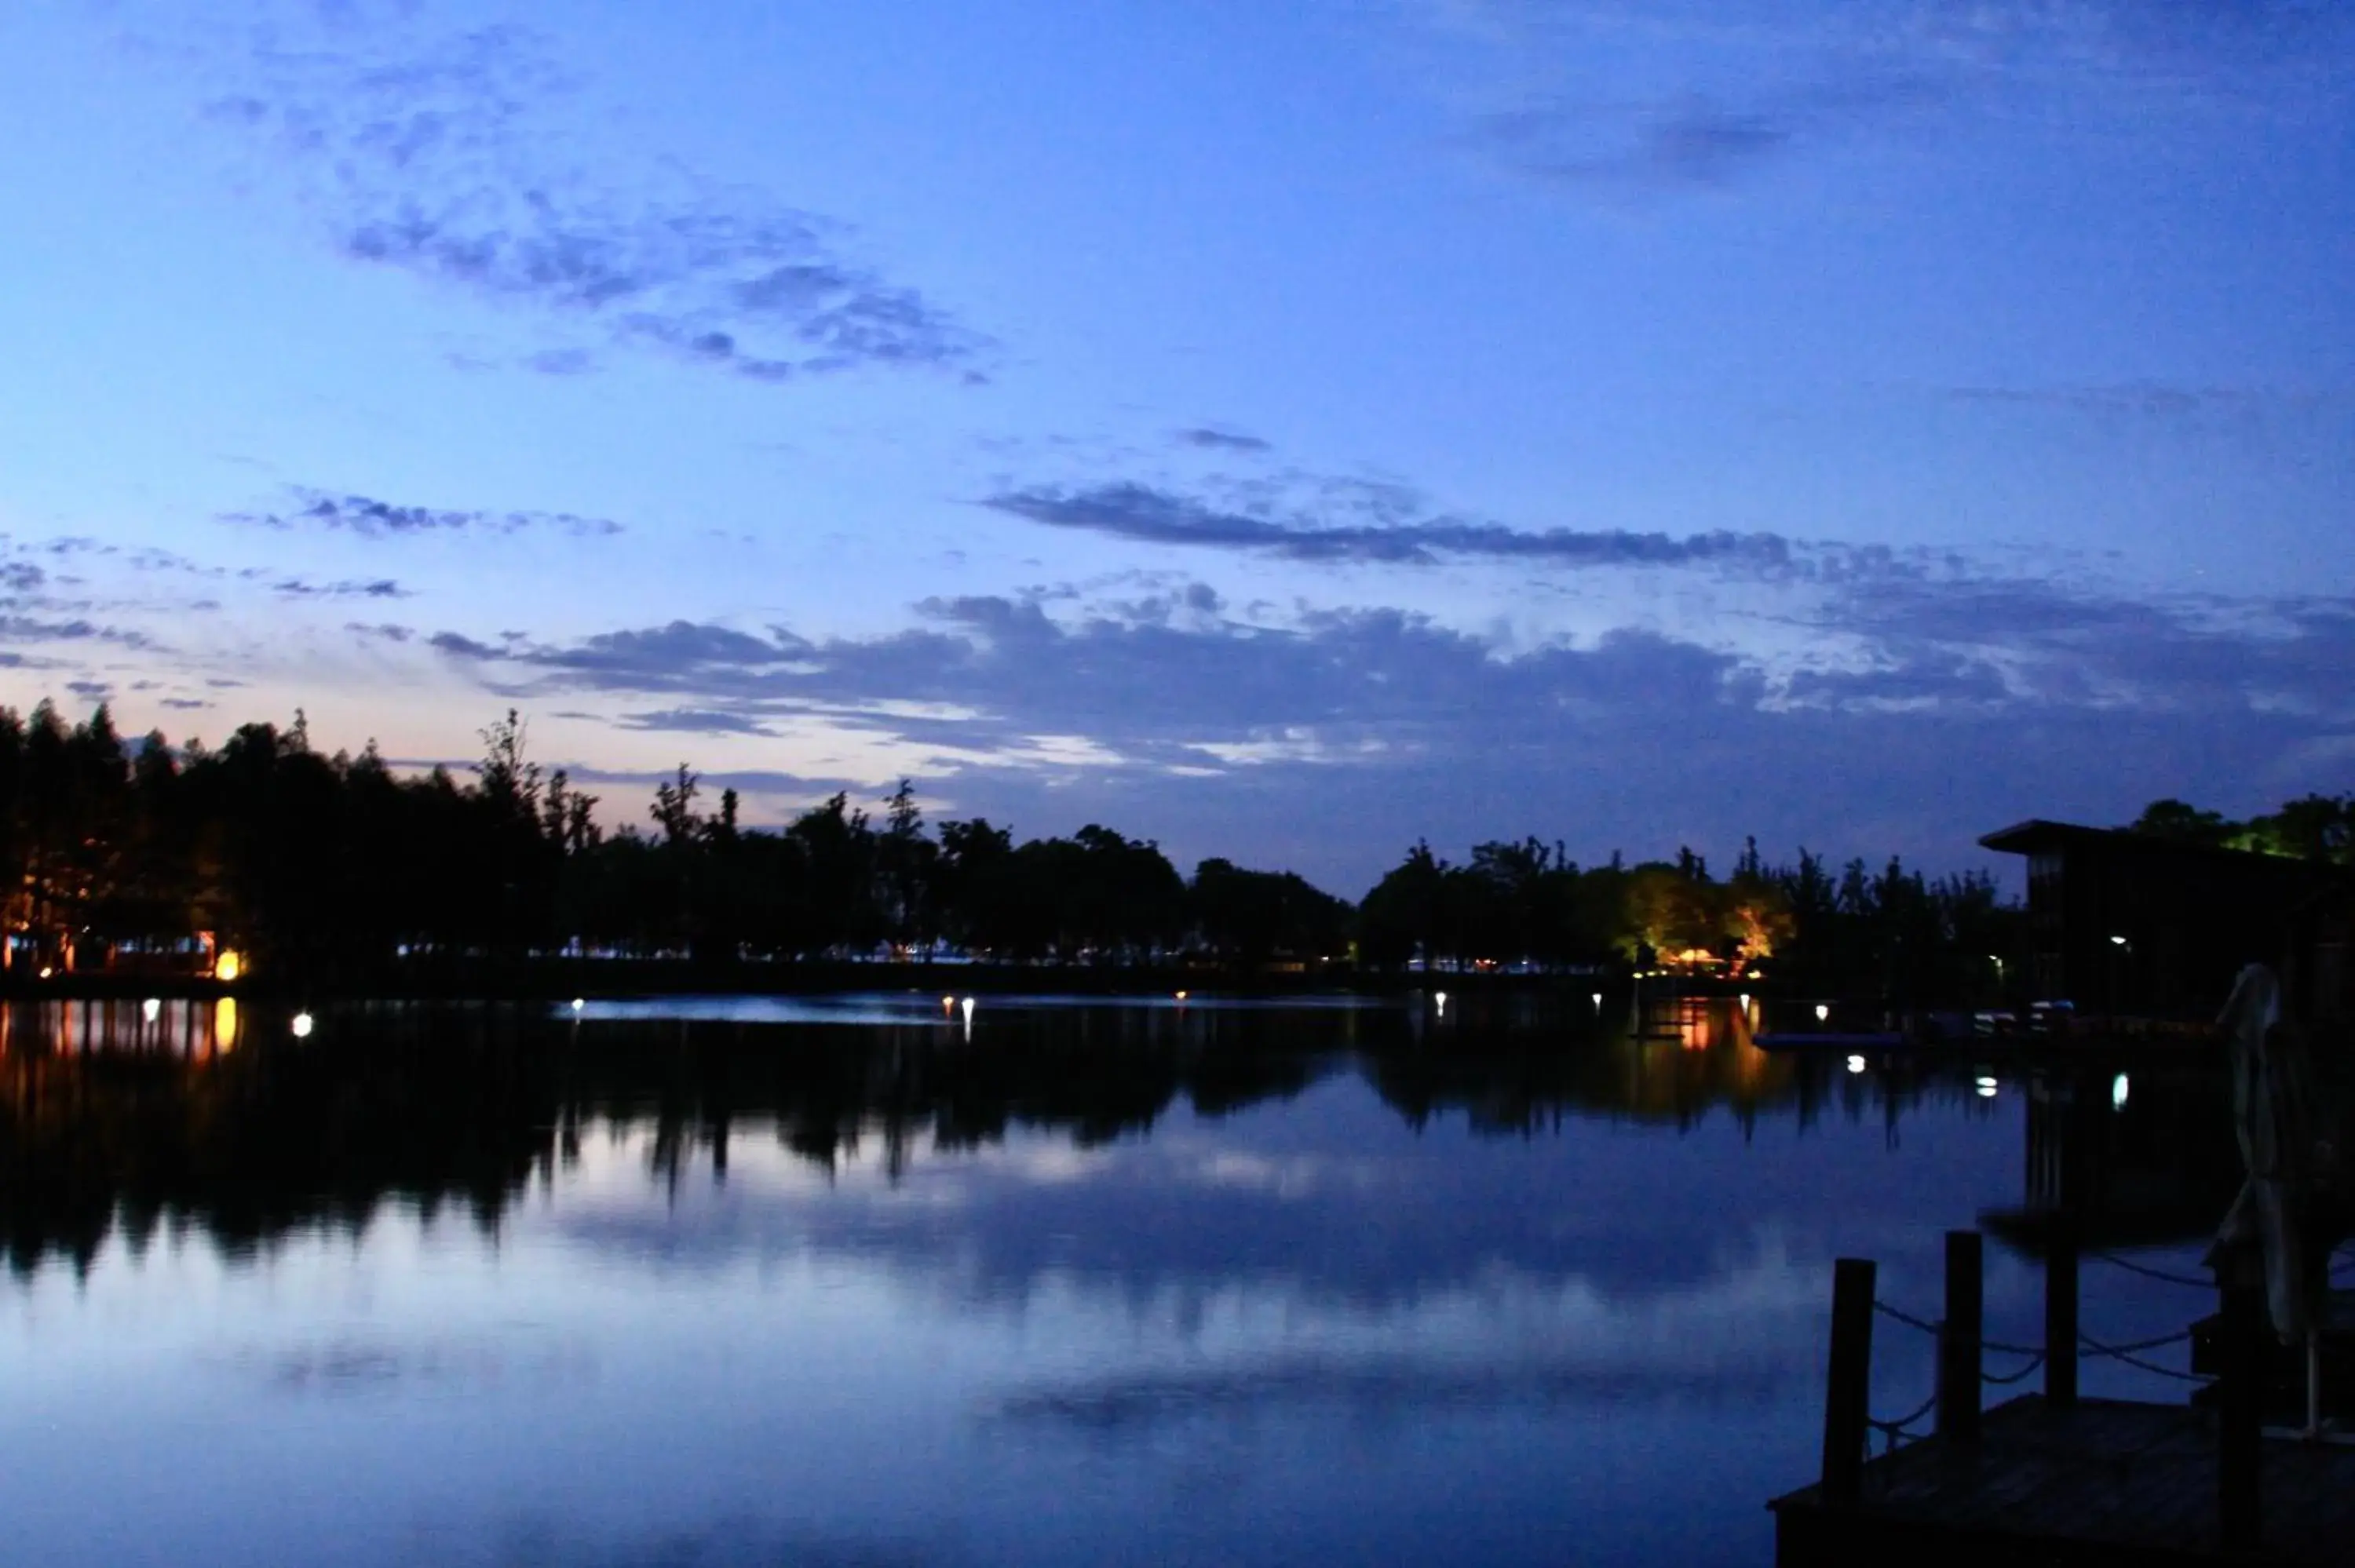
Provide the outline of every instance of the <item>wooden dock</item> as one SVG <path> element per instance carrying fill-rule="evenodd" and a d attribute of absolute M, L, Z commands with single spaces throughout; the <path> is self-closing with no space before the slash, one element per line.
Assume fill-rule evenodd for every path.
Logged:
<path fill-rule="evenodd" d="M 1775 1499 L 1779 1568 L 1882 1562 L 1930 1568 L 1995 1563 L 2083 1568 L 2228 1563 L 2355 1564 L 2355 1447 L 2274 1438 L 2261 1445 L 2258 1480 L 2262 1521 L 2253 1547 L 2228 1548 L 2219 1525 L 2219 1418 L 2213 1411 L 2183 1405 L 2089 1400 L 2057 1405 L 2030 1394 L 1985 1411 L 1973 1442 L 1933 1436 L 1863 1464 L 1853 1502 L 1828 1501 L 1819 1485 Z"/>
<path fill-rule="evenodd" d="M 1872 1260 L 1843 1257 L 1836 1266 L 1820 1480 L 1775 1500 L 1778 1563 L 1786 1568 L 1883 1562 L 1931 1565 L 2001 1563 L 2083 1568 L 2211 1563 L 2355 1565 L 2355 1446 L 2264 1434 L 2269 1340 L 2262 1287 L 2243 1262 L 2221 1282 L 2219 1317 L 2203 1327 L 2214 1377 L 2193 1401 L 2173 1404 L 2080 1398 L 2078 1363 L 2086 1355 L 2114 1356 L 2161 1372 L 2132 1353 L 2193 1339 L 2192 1332 L 2112 1347 L 2081 1331 L 2074 1223 L 2055 1225 L 2046 1255 L 2044 1338 L 2028 1368 L 1992 1378 L 1982 1366 L 1983 1351 L 2027 1350 L 1983 1340 L 1982 1239 L 1977 1231 L 1948 1232 L 1944 1315 L 1934 1324 L 1877 1299 Z M 1935 1433 L 1870 1458 L 1867 1441 L 1876 1429 L 1895 1441 L 1932 1407 L 1887 1422 L 1869 1415 L 1872 1330 L 1881 1316 L 1936 1334 Z M 1983 1389 L 2041 1368 L 2044 1392 L 1983 1409 Z"/>

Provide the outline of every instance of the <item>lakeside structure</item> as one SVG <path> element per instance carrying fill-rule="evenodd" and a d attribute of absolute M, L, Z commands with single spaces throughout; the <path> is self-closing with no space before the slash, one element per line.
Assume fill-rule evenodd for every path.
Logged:
<path fill-rule="evenodd" d="M 1944 1310 L 1934 1321 L 1878 1298 L 1872 1260 L 1849 1257 L 1837 1265 L 1821 1479 L 1775 1500 L 1778 1563 L 1789 1568 L 1901 1557 L 1908 1562 L 2132 1565 L 2221 1562 L 2345 1563 L 2355 1534 L 2355 1447 L 2318 1423 L 2347 1409 L 2345 1356 L 2355 1344 L 2355 1295 L 2313 1285 L 2304 1356 L 2280 1340 L 2282 1305 L 2268 1299 L 2254 1241 L 2214 1254 L 2214 1310 L 2178 1334 L 2128 1343 L 2080 1321 L 2078 1261 L 2088 1254 L 2195 1289 L 2205 1283 L 2116 1258 L 2103 1249 L 2214 1234 L 2242 1165 L 2216 1147 L 2234 1120 L 2250 1183 L 2283 1192 L 2296 1217 L 2264 1232 L 2265 1256 L 2280 1246 L 2315 1270 L 2348 1224 L 2344 1190 L 2327 1154 L 2309 1171 L 2303 1150 L 2345 1147 L 2347 1088 L 2355 1070 L 2355 1002 L 2347 959 L 2355 879 L 2332 864 L 2038 820 L 1986 835 L 1984 846 L 2029 857 L 2029 982 L 2038 992 L 2095 1011 L 2118 1075 L 2107 1107 L 2057 1073 L 2030 1084 L 2029 1203 L 1987 1217 L 1997 1235 L 2041 1262 L 2046 1296 L 2041 1343 L 2001 1344 L 1983 1337 L 1980 1232 L 1949 1233 Z M 2213 1121 L 2172 1127 L 2164 1148 L 2122 1148 L 2110 1110 L 2127 1105 L 2126 1063 L 2144 1058 L 2119 1022 L 2216 1019 L 2220 1004 L 2238 1018 L 2237 1094 L 2201 1069 Z M 1883 1422 L 1867 1407 L 1874 1324 L 1880 1319 L 1936 1336 L 1938 1373 L 1933 1402 L 1911 1415 Z M 2078 1366 L 2104 1356 L 2198 1385 L 2181 1404 L 2081 1398 Z M 1981 1411 L 1985 1387 L 2005 1388 L 2041 1371 L 2043 1389 Z M 2182 1370 L 2146 1360 L 2180 1343 L 2190 1352 Z M 1982 1365 L 1987 1353 L 2028 1358 L 2001 1374 Z M 2191 1175 L 2203 1164 L 2218 1181 L 2207 1204 Z M 2137 1157 L 2158 1181 L 2126 1181 Z M 1889 1439 L 1880 1457 L 1866 1454 L 1872 1432 Z M 2305 1414 L 2303 1429 L 2264 1426 Z"/>
<path fill-rule="evenodd" d="M 1983 847 L 2027 858 L 2028 984 L 2033 994 L 2117 1015 L 2211 1018 L 2244 963 L 2279 964 L 2293 989 L 2311 992 L 2333 1021 L 2348 1017 L 2348 872 L 2326 863 L 2174 841 L 2149 834 L 2034 819 L 1982 836 Z"/>

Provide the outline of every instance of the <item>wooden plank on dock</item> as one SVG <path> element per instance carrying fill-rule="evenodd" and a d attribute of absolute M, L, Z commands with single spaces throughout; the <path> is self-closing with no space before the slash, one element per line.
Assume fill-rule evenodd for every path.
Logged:
<path fill-rule="evenodd" d="M 2290 1564 L 2355 1564 L 2355 1448 L 2276 1440 L 2265 1442 L 2262 1456 L 2263 1535 L 2254 1554 L 2225 1550 L 2217 1528 L 2218 1446 L 2214 1414 L 2188 1405 L 2083 1399 L 2063 1407 L 2029 1394 L 1986 1412 L 1976 1442 L 1956 1445 L 1933 1436 L 1867 1463 L 1853 1504 L 1828 1500 L 1815 1486 L 1776 1499 L 1778 1565 L 1788 1568 L 1885 1561 L 1931 1568 L 1996 1562 L 2067 1568 L 2257 1562 Z"/>

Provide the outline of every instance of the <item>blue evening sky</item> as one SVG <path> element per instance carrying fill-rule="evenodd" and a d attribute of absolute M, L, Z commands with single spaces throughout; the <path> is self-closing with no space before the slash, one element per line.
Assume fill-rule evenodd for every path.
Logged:
<path fill-rule="evenodd" d="M 460 762 L 506 706 L 623 822 L 681 758 L 773 821 L 839 788 L 870 800 L 909 775 L 934 815 L 985 813 L 1034 834 L 1103 821 L 1172 851 L 1298 867 L 1354 895 L 1419 834 L 1442 850 L 1534 832 L 1583 859 L 1741 843 L 1972 863 L 1976 833 L 2030 813 L 2118 821 L 2162 793 L 2242 811 L 2355 782 L 2355 19 L 2320 0 L 1340 0 L 1126 5 L 441 0 L 15 0 L 0 34 L 0 703 L 112 701 L 123 727 L 206 738 L 304 708 L 321 744 Z"/>

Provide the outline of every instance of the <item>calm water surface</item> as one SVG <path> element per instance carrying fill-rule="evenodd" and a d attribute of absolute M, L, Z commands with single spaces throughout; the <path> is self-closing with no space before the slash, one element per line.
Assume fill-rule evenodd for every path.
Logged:
<path fill-rule="evenodd" d="M 0 1036 L 0 1213 L 13 1271 L 0 1285 L 0 1496 L 14 1562 L 123 1564 L 1677 1563 L 1771 1560 L 1767 1497 L 1809 1479 L 1817 1462 L 1831 1259 L 1879 1257 L 1884 1296 L 1934 1316 L 1941 1234 L 2028 1202 L 2036 1084 L 1909 1078 L 1768 1056 L 1732 1002 L 1607 1015 L 1579 1005 L 1217 1007 L 984 1000 L 970 1033 L 933 998 L 878 996 L 813 1002 L 330 1012 L 297 1044 L 282 1014 L 137 1005 L 11 1010 Z M 2087 1323 L 2124 1337 L 2176 1329 L 2197 1308 L 2146 1280 L 2088 1266 Z M 1990 1241 L 1989 1336 L 2034 1339 L 2041 1284 L 2033 1265 Z M 1930 1387 L 1929 1347 L 1884 1319 L 1876 1357 L 1875 1410 L 1910 1409 Z M 2088 1391 L 2179 1397 L 2145 1373 L 2095 1366 Z M 2156 1086 L 2112 1112 L 2114 1141 L 2167 1109 Z"/>

